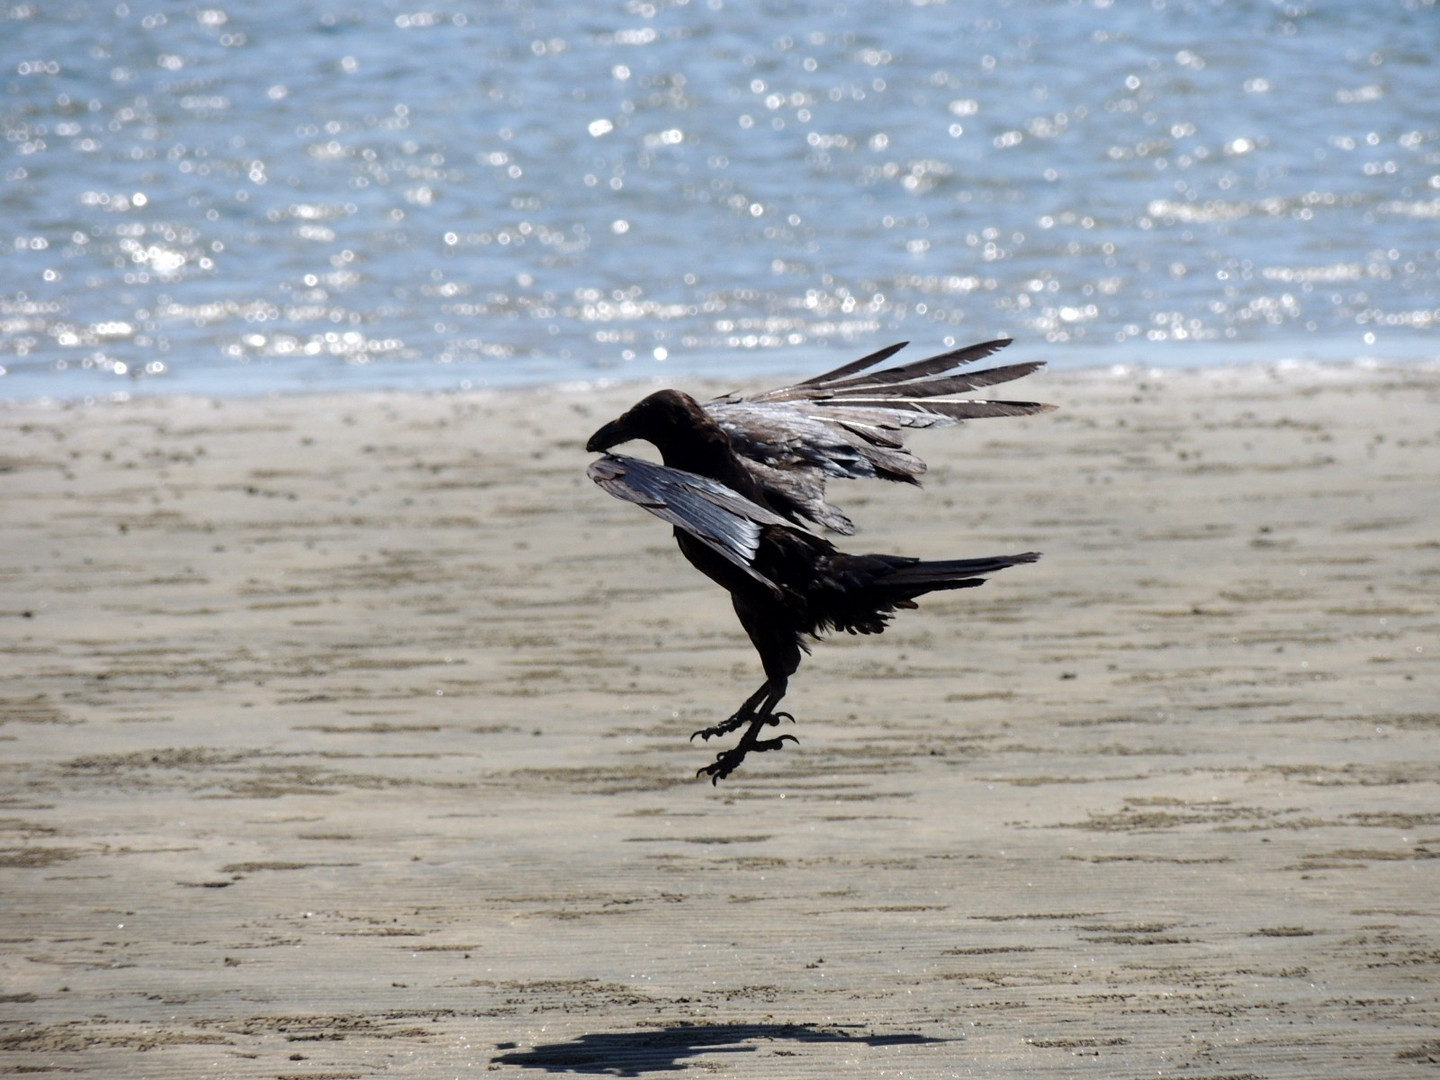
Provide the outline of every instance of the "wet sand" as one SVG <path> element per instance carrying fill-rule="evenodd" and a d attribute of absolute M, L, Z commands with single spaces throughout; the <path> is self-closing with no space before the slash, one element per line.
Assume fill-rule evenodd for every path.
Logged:
<path fill-rule="evenodd" d="M 682 562 L 664 525 L 588 483 L 583 437 L 638 396 L 634 388 L 499 395 L 152 401 L 0 410 L 3 522 L 0 867 L 0 1072 L 119 1077 L 637 1076 L 1384 1077 L 1430 1074 L 1440 1057 L 1440 372 L 1409 370 L 1036 375 L 1025 388 L 1063 411 L 918 436 L 931 468 L 925 491 L 852 483 L 836 494 L 862 527 L 851 548 L 941 557 L 1042 549 L 1045 559 L 904 614 L 884 637 L 821 643 L 790 686 L 799 746 L 754 757 L 717 789 L 693 777 L 714 753 L 686 737 L 727 714 L 759 681 L 758 665 L 722 594 Z"/>

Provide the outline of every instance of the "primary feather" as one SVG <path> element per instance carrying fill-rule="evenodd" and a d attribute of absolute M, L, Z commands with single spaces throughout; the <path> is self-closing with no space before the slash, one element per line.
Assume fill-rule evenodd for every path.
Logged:
<path fill-rule="evenodd" d="M 832 478 L 874 478 L 917 483 L 927 466 L 904 445 L 903 430 L 948 426 L 968 419 L 1036 414 L 1054 408 L 1044 403 L 961 397 L 971 391 L 1015 380 L 1044 367 L 1043 361 L 957 372 L 962 368 L 999 351 L 1010 342 L 1001 338 L 878 371 L 869 370 L 897 353 L 905 343 L 883 349 L 825 374 L 784 387 L 750 395 L 730 394 L 704 404 L 704 410 L 728 436 L 732 448 L 764 488 L 773 506 L 793 519 L 804 518 L 840 534 L 853 534 L 855 524 L 826 498 L 826 480 Z"/>

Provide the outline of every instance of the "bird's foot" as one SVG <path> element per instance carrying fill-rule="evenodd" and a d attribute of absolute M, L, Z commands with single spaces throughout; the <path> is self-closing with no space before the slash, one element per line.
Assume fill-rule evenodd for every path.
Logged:
<path fill-rule="evenodd" d="M 690 737 L 691 743 L 697 737 L 707 741 L 711 738 L 729 733 L 739 728 L 748 722 L 762 722 L 767 725 L 778 725 L 782 719 L 794 723 L 795 719 L 791 713 L 783 711 L 772 712 L 761 715 L 751 711 L 747 712 L 742 710 L 719 724 L 694 732 Z"/>
<path fill-rule="evenodd" d="M 746 723 L 756 719 L 755 712 L 742 710 L 723 721 L 710 727 L 695 731 L 690 737 L 691 742 L 698 737 L 706 741 L 713 737 L 724 735 L 736 730 Z"/>
<path fill-rule="evenodd" d="M 787 713 L 775 713 L 757 719 L 757 724 L 736 747 L 718 754 L 715 762 L 698 770 L 697 777 L 708 775 L 711 779 L 713 785 L 732 774 L 751 751 L 762 752 L 782 749 L 787 741 L 799 744 L 795 736 L 787 734 L 769 739 L 753 739 L 748 736 L 758 729 L 760 721 L 766 724 L 778 723 L 781 715 L 793 720 Z"/>

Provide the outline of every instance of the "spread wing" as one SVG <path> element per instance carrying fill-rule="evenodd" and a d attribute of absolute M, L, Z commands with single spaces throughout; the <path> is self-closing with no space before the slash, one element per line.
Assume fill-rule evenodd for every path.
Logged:
<path fill-rule="evenodd" d="M 916 483 L 927 466 L 903 444 L 903 429 L 941 427 L 981 417 L 1026 415 L 1052 410 L 1054 406 L 1036 402 L 998 401 L 963 396 L 977 389 L 1016 380 L 1044 366 L 1041 361 L 958 372 L 1010 344 L 1008 338 L 970 346 L 907 364 L 870 371 L 903 348 L 905 343 L 891 346 L 822 375 L 786 387 L 750 395 L 731 394 L 708 403 L 704 409 L 729 435 L 733 448 L 763 487 L 768 501 L 792 517 L 802 517 L 847 536 L 855 531 L 851 519 L 824 498 L 827 478 L 878 478 Z"/>
<path fill-rule="evenodd" d="M 795 531 L 793 523 L 748 499 L 723 484 L 702 476 L 622 455 L 605 454 L 590 465 L 586 475 L 611 495 L 634 504 L 692 535 L 759 582 L 779 593 L 779 588 L 752 565 L 760 542 L 762 526 L 776 526 Z"/>

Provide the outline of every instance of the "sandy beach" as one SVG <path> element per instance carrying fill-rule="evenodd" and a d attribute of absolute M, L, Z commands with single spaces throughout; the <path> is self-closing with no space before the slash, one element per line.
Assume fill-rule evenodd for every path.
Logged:
<path fill-rule="evenodd" d="M 800 745 L 754 757 L 718 788 L 694 778 L 715 753 L 687 736 L 725 716 L 761 679 L 725 595 L 685 564 L 664 525 L 588 482 L 584 438 L 644 389 L 8 406 L 0 410 L 1 644 L 0 1072 L 113 1077 L 339 1078 L 497 1076 L 1390 1078 L 1434 1073 L 1440 1046 L 1440 371 L 1419 369 L 1037 374 L 1021 385 L 1061 411 L 916 436 L 931 469 L 924 490 L 865 483 L 834 489 L 861 529 L 844 547 L 942 558 L 1043 550 L 978 590 L 929 597 L 882 636 L 819 643 L 786 698 Z"/>

